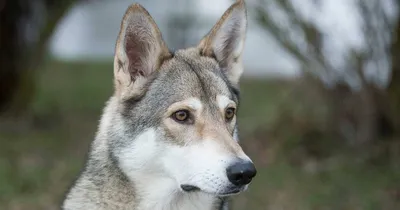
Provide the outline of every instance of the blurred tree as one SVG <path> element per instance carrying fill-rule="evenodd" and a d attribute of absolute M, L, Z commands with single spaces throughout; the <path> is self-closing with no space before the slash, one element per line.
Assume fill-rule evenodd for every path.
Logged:
<path fill-rule="evenodd" d="M 19 111 L 24 110 L 29 103 L 34 93 L 34 79 L 35 71 L 43 57 L 46 51 L 47 41 L 51 36 L 57 24 L 76 0 L 62 0 L 58 1 L 48 0 L 37 0 L 33 1 L 27 0 L 14 1 L 8 0 L 0 0 L 0 73 L 0 111 L 9 110 Z"/>
<path fill-rule="evenodd" d="M 193 35 L 194 30 L 198 27 L 198 21 L 196 17 L 197 15 L 197 9 L 196 2 L 192 1 L 180 0 L 171 1 L 175 4 L 173 5 L 179 5 L 180 10 L 178 13 L 172 12 L 169 14 L 167 22 L 167 32 L 169 40 L 170 46 L 175 49 L 179 49 L 194 45 L 197 40 Z M 169 8 L 172 10 L 176 11 L 176 6 Z"/>
<path fill-rule="evenodd" d="M 400 139 L 400 128 L 399 124 L 400 116 L 400 30 L 398 24 L 400 20 L 399 12 L 400 2 L 393 0 L 354 1 L 353 7 L 357 10 L 362 32 L 359 39 L 363 42 L 362 47 L 349 47 L 342 57 L 343 62 L 338 61 L 337 57 L 333 58 L 329 37 L 314 18 L 307 17 L 301 9 L 295 5 L 293 0 L 255 0 L 252 5 L 256 19 L 260 26 L 270 34 L 286 52 L 298 61 L 304 76 L 308 79 L 308 84 L 314 84 L 321 88 L 321 96 L 327 101 L 330 109 L 329 120 L 330 128 L 340 137 L 358 148 L 369 145 L 380 139 Z M 306 1 L 318 11 L 324 2 L 317 0 Z"/>
<path fill-rule="evenodd" d="M 201 13 L 199 2 L 195 1 L 179 0 L 170 0 L 172 6 L 169 7 L 170 11 L 171 11 L 167 17 L 166 24 L 166 36 L 168 44 L 172 49 L 180 49 L 189 47 L 197 45 L 200 39 L 204 37 L 204 31 L 201 29 L 206 29 L 211 28 L 216 20 L 213 19 L 218 17 L 210 17 Z M 203 16 L 199 19 L 198 16 Z"/>
<path fill-rule="evenodd" d="M 394 31 L 392 41 L 391 51 L 392 55 L 391 60 L 392 58 L 392 70 L 391 81 L 388 87 L 388 91 L 390 104 L 390 107 L 392 107 L 392 111 L 393 117 L 395 121 L 396 129 L 399 133 L 400 131 L 400 18 L 399 18 L 397 26 Z M 398 1 L 398 7 L 400 7 L 400 1 Z"/>

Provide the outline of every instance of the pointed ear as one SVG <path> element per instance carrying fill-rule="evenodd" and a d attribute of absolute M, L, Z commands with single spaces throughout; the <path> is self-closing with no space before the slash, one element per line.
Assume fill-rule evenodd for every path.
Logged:
<path fill-rule="evenodd" d="M 244 46 L 247 24 L 247 14 L 244 0 L 239 0 L 231 6 L 224 14 L 208 34 L 202 40 L 199 45 L 202 55 L 215 58 L 219 63 L 223 71 L 232 84 L 237 84 L 243 71 L 243 68 L 241 60 L 241 56 Z"/>
<path fill-rule="evenodd" d="M 143 87 L 147 80 L 157 71 L 164 60 L 171 56 L 163 40 L 160 32 L 156 24 L 148 12 L 143 7 L 138 4 L 132 4 L 127 10 L 123 18 L 120 31 L 116 45 L 114 63 L 114 76 L 116 92 L 122 98 L 130 98 L 141 94 Z"/>

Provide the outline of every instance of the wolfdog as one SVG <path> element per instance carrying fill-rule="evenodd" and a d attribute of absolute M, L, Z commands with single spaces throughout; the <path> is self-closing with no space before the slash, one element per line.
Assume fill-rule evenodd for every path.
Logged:
<path fill-rule="evenodd" d="M 256 173 L 256 169 L 252 161 L 244 152 L 238 143 L 237 112 L 239 101 L 239 81 L 243 71 L 242 54 L 247 27 L 247 15 L 244 0 L 239 0 L 232 5 L 197 46 L 172 52 L 168 49 L 156 24 L 148 12 L 138 4 L 132 4 L 127 10 L 123 18 L 115 49 L 114 66 L 114 93 L 105 107 L 95 139 L 92 143 L 84 169 L 67 194 L 62 206 L 63 210 L 120 210 L 197 209 L 206 210 L 227 209 L 228 198 L 247 189 L 249 184 Z"/>

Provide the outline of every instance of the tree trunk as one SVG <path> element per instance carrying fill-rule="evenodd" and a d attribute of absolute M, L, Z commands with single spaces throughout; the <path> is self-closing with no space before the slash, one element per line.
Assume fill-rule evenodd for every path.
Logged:
<path fill-rule="evenodd" d="M 29 5 L 28 0 L 23 1 L 5 1 L 0 1 L 0 67 L 0 113 L 6 110 L 10 113 L 19 113 L 27 108 L 34 94 L 36 69 L 41 62 L 44 55 L 47 49 L 47 43 L 59 21 L 73 4 L 77 0 L 71 0 L 55 1 L 51 0 L 33 1 Z M 37 28 L 39 31 L 39 38 L 35 44 L 28 46 L 26 41 L 22 23 L 22 20 L 29 20 L 36 19 L 33 4 L 41 4 L 46 8 L 45 24 L 42 28 Z M 41 24 L 35 24 L 31 22 L 30 25 L 37 26 Z"/>
<path fill-rule="evenodd" d="M 17 58 L 20 53 L 21 46 L 20 46 L 18 29 L 18 23 L 20 19 L 24 14 L 24 11 L 21 5 L 16 1 L 7 1 L 0 5 L 0 68 L 0 109 L 4 108 L 7 102 L 9 102 L 14 94 L 15 91 L 19 84 L 19 77 L 22 73 L 18 71 L 18 65 Z"/>
<path fill-rule="evenodd" d="M 390 109 L 391 113 L 391 117 L 393 122 L 396 134 L 397 137 L 400 138 L 400 16 L 398 20 L 396 30 L 395 28 L 393 36 L 392 53 L 392 72 L 391 81 L 388 88 L 388 96 Z"/>

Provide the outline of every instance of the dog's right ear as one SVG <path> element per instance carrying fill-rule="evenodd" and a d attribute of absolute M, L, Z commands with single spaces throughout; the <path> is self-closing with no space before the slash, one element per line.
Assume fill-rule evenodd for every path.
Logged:
<path fill-rule="evenodd" d="M 238 85 L 241 76 L 243 72 L 242 55 L 246 36 L 247 24 L 247 12 L 244 0 L 237 0 L 222 16 L 207 35 L 202 39 L 198 47 L 201 51 L 201 55 L 210 57 L 215 59 L 219 64 L 223 73 L 226 75 L 228 80 L 234 85 Z"/>
<path fill-rule="evenodd" d="M 127 10 L 123 18 L 120 31 L 116 45 L 114 63 L 114 80 L 117 95 L 122 99 L 128 99 L 142 94 L 143 87 L 149 77 L 156 71 L 157 71 L 164 60 L 171 56 L 159 30 L 155 22 L 148 12 L 140 4 L 132 4 Z"/>

